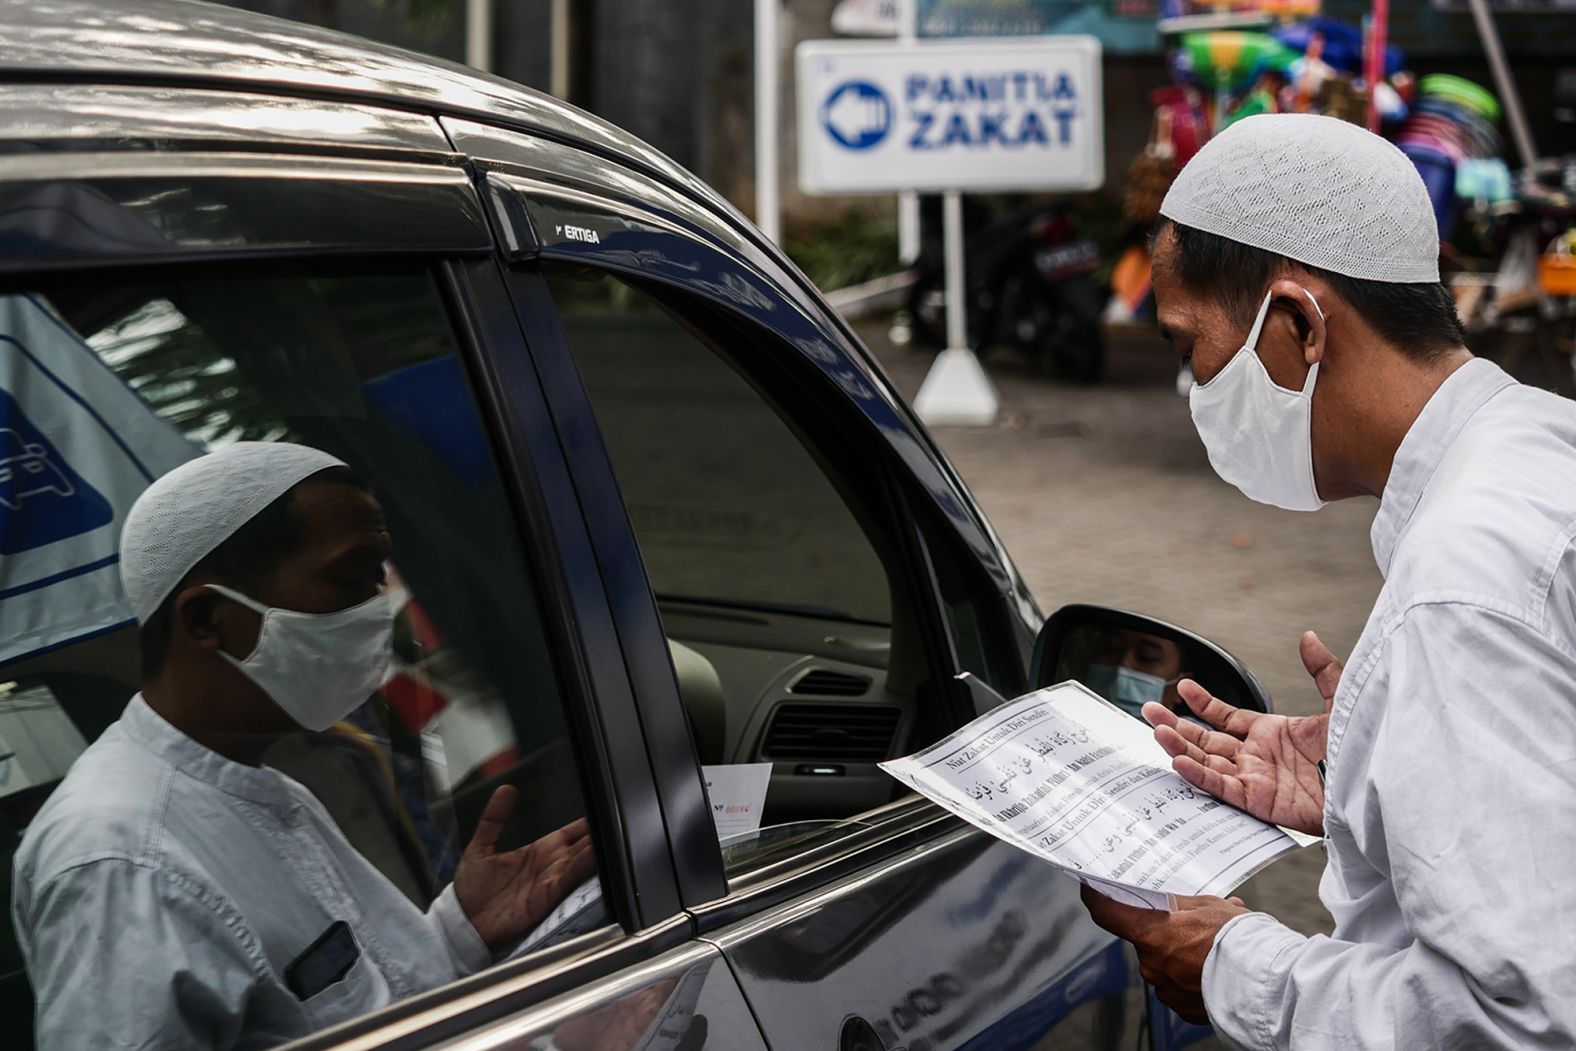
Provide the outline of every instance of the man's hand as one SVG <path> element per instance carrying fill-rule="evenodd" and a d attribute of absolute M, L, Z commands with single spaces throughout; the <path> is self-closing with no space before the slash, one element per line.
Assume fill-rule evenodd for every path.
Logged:
<path fill-rule="evenodd" d="M 490 949 L 498 953 L 534 929 L 568 893 L 596 872 L 586 820 L 579 819 L 516 850 L 499 853 L 495 847 L 517 804 L 518 792 L 511 786 L 501 786 L 491 797 L 457 866 L 454 883 L 457 899 L 472 925 Z"/>
<path fill-rule="evenodd" d="M 1215 729 L 1209 730 L 1179 716 L 1158 703 L 1145 704 L 1142 715 L 1155 727 L 1156 741 L 1174 758 L 1173 767 L 1181 777 L 1210 794 L 1261 819 L 1315 836 L 1323 834 L 1324 790 L 1316 764 L 1326 757 L 1329 715 L 1343 666 L 1312 632 L 1306 632 L 1300 642 L 1301 658 L 1325 701 L 1325 711 L 1319 716 L 1290 717 L 1240 710 L 1216 698 L 1197 683 L 1186 679 L 1177 686 L 1179 695 L 1199 717 Z"/>
<path fill-rule="evenodd" d="M 1203 896 L 1177 898 L 1178 912 L 1145 909 L 1118 903 L 1085 885 L 1081 897 L 1095 924 L 1136 946 L 1142 979 L 1153 987 L 1160 1001 L 1190 1023 L 1208 1024 L 1208 1017 L 1202 993 L 1202 969 L 1219 930 L 1231 919 L 1248 912 L 1239 898 L 1225 899 Z"/>

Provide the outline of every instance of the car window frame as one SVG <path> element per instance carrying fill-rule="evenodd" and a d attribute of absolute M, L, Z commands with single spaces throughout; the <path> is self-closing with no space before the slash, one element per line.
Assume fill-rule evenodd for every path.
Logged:
<path fill-rule="evenodd" d="M 343 236 L 320 242 L 279 242 L 244 236 L 225 244 L 188 244 L 144 260 L 128 254 L 124 245 L 75 245 L 32 270 L 16 265 L 0 268 L 0 289 L 10 291 L 79 274 L 87 282 L 132 267 L 142 279 L 163 269 L 273 273 L 296 264 L 417 262 L 432 275 L 516 521 L 523 551 L 542 600 L 566 716 L 613 922 L 606 926 L 303 1038 L 290 1047 L 380 1046 L 397 1033 L 422 1043 L 459 1033 L 667 952 L 693 937 L 693 923 L 679 905 L 667 839 L 660 835 L 637 836 L 632 829 L 649 825 L 656 797 L 637 728 L 627 717 L 629 682 L 588 675 L 589 654 L 608 646 L 605 594 L 595 562 L 586 557 L 586 526 L 573 505 L 561 506 L 548 495 L 565 455 L 554 428 L 544 426 L 546 401 L 531 369 L 525 337 L 492 255 L 491 234 L 469 180 L 457 185 L 450 164 L 328 161 L 319 154 L 298 159 L 307 175 L 294 179 L 291 154 L 271 153 L 265 163 L 195 164 L 191 155 L 176 153 L 109 165 L 111 172 L 132 172 L 140 181 L 177 187 L 195 171 L 256 203 L 272 200 L 287 210 L 295 187 L 329 188 L 350 209 L 369 197 L 387 206 L 392 177 L 398 202 L 421 208 L 439 234 L 426 244 L 377 236 L 388 226 L 373 223 L 365 244 Z M 82 154 L 47 153 L 28 159 L 29 180 L 79 182 L 87 171 Z"/>
<path fill-rule="evenodd" d="M 841 874 L 866 868 L 961 827 L 958 819 L 912 794 L 866 815 L 830 842 L 741 879 L 729 879 L 724 873 L 674 670 L 667 654 L 660 616 L 597 424 L 562 325 L 544 323 L 541 328 L 529 339 L 557 414 L 571 432 L 564 444 L 598 504 L 584 508 L 594 530 L 600 527 L 605 575 L 623 574 L 621 637 L 626 647 L 641 647 L 631 665 L 650 742 L 654 725 L 668 728 L 658 781 L 685 903 L 703 933 L 826 884 Z M 685 319 L 682 299 L 696 295 L 714 313 L 781 346 L 796 359 L 820 357 L 820 370 L 795 359 L 789 370 L 797 381 L 825 390 L 829 377 L 859 388 L 859 376 L 826 361 L 849 353 L 836 329 L 815 318 L 750 263 L 664 215 L 576 187 L 570 190 L 508 173 L 509 164 L 486 163 L 483 176 L 495 224 L 513 230 L 501 239 L 511 247 L 507 273 L 510 289 L 520 303 L 551 302 L 541 263 L 562 262 L 603 271 L 657 294 L 662 307 Z M 887 510 L 881 517 L 896 521 L 916 600 L 926 607 L 922 630 L 938 643 L 927 651 L 950 662 L 948 674 L 936 676 L 938 684 L 949 683 L 958 669 L 924 538 L 910 516 Z M 897 509 L 918 486 L 903 458 L 867 414 L 850 408 L 836 413 L 843 425 L 863 432 L 883 458 L 887 484 L 881 498 Z M 742 283 L 706 295 L 686 286 L 682 276 L 663 274 L 651 248 L 658 237 L 679 248 L 686 263 L 673 269 L 688 276 L 703 256 L 707 266 L 725 268 Z M 601 221 L 651 234 L 640 251 L 600 252 L 578 230 L 596 230 Z M 760 295 L 770 300 L 755 306 L 783 312 L 803 336 L 798 346 L 742 306 Z M 951 724 L 966 722 L 959 695 L 942 690 Z M 557 214 L 540 207 L 545 200 L 568 207 Z M 862 395 L 875 401 L 884 395 L 865 386 Z M 575 215 L 597 217 L 583 225 L 573 222 Z M 577 232 L 564 238 L 563 228 L 573 225 Z"/>

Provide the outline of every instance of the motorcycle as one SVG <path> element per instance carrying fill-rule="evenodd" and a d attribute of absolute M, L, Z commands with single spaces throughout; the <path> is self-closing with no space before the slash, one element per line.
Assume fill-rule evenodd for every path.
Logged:
<path fill-rule="evenodd" d="M 1003 342 L 1016 348 L 1044 371 L 1075 382 L 1090 383 L 1100 380 L 1106 360 L 1101 321 L 1109 294 L 1092 278 L 1101 261 L 1095 242 L 1080 236 L 1072 209 L 1064 205 L 1034 206 L 991 218 L 983 206 L 965 198 L 965 251 L 967 336 L 970 346 L 981 352 Z M 941 348 L 946 341 L 943 249 L 938 201 L 936 215 L 925 215 L 917 279 L 908 292 L 907 305 L 913 344 Z"/>

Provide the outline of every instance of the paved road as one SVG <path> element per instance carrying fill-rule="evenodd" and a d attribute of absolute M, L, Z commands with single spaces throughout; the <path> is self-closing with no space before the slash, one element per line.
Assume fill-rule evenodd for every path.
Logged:
<path fill-rule="evenodd" d="M 1205 635 L 1243 659 L 1267 685 L 1280 712 L 1314 712 L 1321 703 L 1296 654 L 1299 633 L 1311 627 L 1342 657 L 1351 650 L 1381 585 L 1367 535 L 1376 504 L 1371 500 L 1344 501 L 1310 516 L 1253 504 L 1212 474 L 1183 400 L 1173 392 L 1174 367 L 1157 336 L 1136 333 L 1114 346 L 1108 381 L 1093 387 L 1076 387 L 1043 378 L 1005 349 L 987 359 L 1003 400 L 1001 422 L 990 428 L 939 427 L 934 431 L 998 531 L 1045 611 L 1077 601 L 1119 606 L 1167 619 Z M 1243 894 L 1251 904 L 1308 933 L 1329 931 L 1331 921 L 1316 899 L 1323 849 L 1315 846 L 1283 860 L 1251 881 Z M 914 396 L 930 356 L 891 345 L 883 325 L 868 324 L 860 332 L 906 396 Z"/>

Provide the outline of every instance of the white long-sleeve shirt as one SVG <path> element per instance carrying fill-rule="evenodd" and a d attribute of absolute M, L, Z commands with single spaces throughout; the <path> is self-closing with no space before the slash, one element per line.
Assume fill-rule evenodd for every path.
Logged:
<path fill-rule="evenodd" d="M 1360 1050 L 1378 1048 L 1570 1048 L 1576 1045 L 1576 529 L 1576 403 L 1516 383 L 1490 361 L 1472 360 L 1453 373 L 1427 405 L 1401 444 L 1372 529 L 1373 550 L 1385 580 L 1378 602 L 1345 669 L 1331 714 L 1325 814 L 1328 862 L 1319 894 L 1337 923 L 1333 936 L 1302 937 L 1259 912 L 1236 918 L 1220 931 L 1204 969 L 1204 998 L 1217 1031 L 1240 1047 Z"/>
<path fill-rule="evenodd" d="M 38 1045 L 42 1048 L 232 1049 L 270 1047 L 488 966 L 492 957 L 448 888 L 425 914 L 351 846 L 319 802 L 305 788 L 276 771 L 231 762 L 182 735 L 137 696 L 115 724 L 83 753 L 27 830 L 16 857 L 12 907 L 14 923 L 37 1001 Z M 357 958 L 339 981 L 317 969 L 314 994 L 302 999 L 286 984 L 286 968 L 340 920 L 353 935 Z"/>

